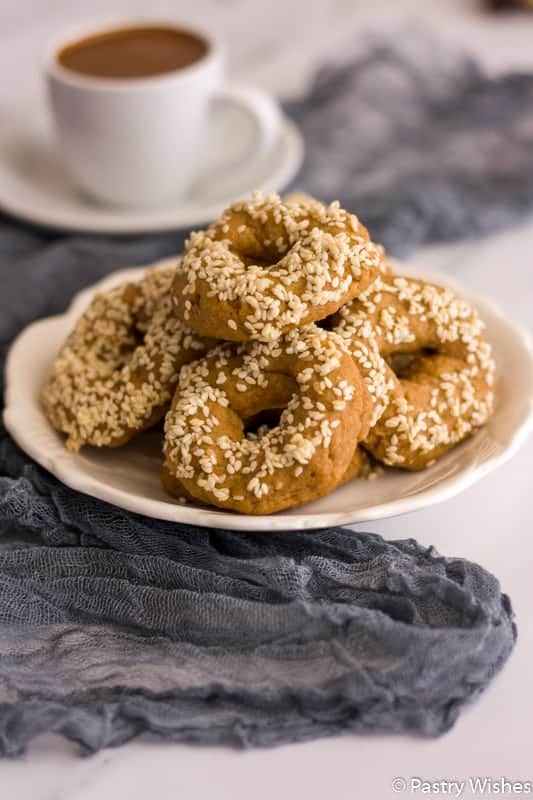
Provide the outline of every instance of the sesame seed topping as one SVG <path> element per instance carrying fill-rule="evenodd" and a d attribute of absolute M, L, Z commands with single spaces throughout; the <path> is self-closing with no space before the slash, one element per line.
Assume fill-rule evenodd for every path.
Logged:
<path fill-rule="evenodd" d="M 451 446 L 485 423 L 492 412 L 493 398 L 490 388 L 493 384 L 495 367 L 490 348 L 483 335 L 483 325 L 473 309 L 447 289 L 409 278 L 380 275 L 374 283 L 337 313 L 333 321 L 333 329 L 343 338 L 362 373 L 373 402 L 371 431 L 366 444 L 375 455 L 389 465 L 416 468 L 427 465 Z M 399 353 L 413 353 L 416 357 L 399 379 L 386 359 Z M 420 356 L 419 351 L 429 348 L 435 355 Z"/>
<path fill-rule="evenodd" d="M 337 454 L 342 442 L 354 441 L 353 434 L 364 385 L 342 341 L 336 334 L 308 325 L 301 329 L 291 331 L 272 343 L 252 342 L 239 345 L 221 345 L 202 359 L 183 368 L 171 410 L 167 415 L 165 425 L 165 455 L 167 467 L 189 492 L 210 503 L 255 513 L 267 503 L 269 509 L 294 505 L 297 494 L 315 491 L 316 478 L 310 483 L 310 471 L 323 470 L 322 480 L 334 483 L 341 478 L 339 457 L 328 456 L 332 448 Z M 256 432 L 245 432 L 240 415 L 264 407 L 266 394 L 261 386 L 264 379 L 269 387 L 276 385 L 280 375 L 290 381 L 279 422 L 275 427 L 260 426 Z M 218 362 L 226 361 L 224 382 L 220 383 Z M 321 375 L 329 376 L 331 388 L 321 386 Z M 348 445 L 347 459 L 352 455 Z"/>
<path fill-rule="evenodd" d="M 324 317 L 371 283 L 383 268 L 384 256 L 382 248 L 369 241 L 367 232 L 355 216 L 340 208 L 338 203 L 325 206 L 317 201 L 283 203 L 277 194 L 263 197 L 257 192 L 251 201 L 235 203 L 207 230 L 192 233 L 177 271 L 174 289 L 177 310 L 195 330 L 212 335 L 215 325 L 225 321 L 228 306 L 232 309 L 232 319 L 227 324 L 235 334 L 233 339 L 273 341 L 285 331 Z M 205 301 L 210 302 L 210 314 L 205 313 Z"/>
<path fill-rule="evenodd" d="M 42 401 L 48 417 L 54 427 L 68 435 L 67 448 L 77 451 L 84 443 L 99 446 L 115 446 L 128 440 L 134 433 L 155 422 L 164 414 L 172 396 L 181 366 L 205 352 L 212 343 L 202 339 L 184 326 L 174 313 L 170 291 L 174 274 L 171 268 L 157 268 L 147 272 L 146 276 L 136 283 L 124 284 L 104 293 L 97 294 L 76 325 L 54 363 L 49 377 L 42 391 Z"/>

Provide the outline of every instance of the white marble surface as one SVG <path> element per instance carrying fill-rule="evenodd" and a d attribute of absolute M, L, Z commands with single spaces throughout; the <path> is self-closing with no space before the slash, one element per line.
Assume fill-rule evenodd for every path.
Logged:
<path fill-rule="evenodd" d="M 475 775 L 533 780 L 530 722 L 533 710 L 530 669 L 533 656 L 532 585 L 529 566 L 533 563 L 533 439 L 512 462 L 457 498 L 435 508 L 368 526 L 387 537 L 429 537 L 443 553 L 470 557 L 496 573 L 512 597 L 521 636 L 507 667 L 479 701 L 464 714 L 453 731 L 436 741 L 422 741 L 407 737 L 346 737 L 251 753 L 178 746 L 142 741 L 86 759 L 77 759 L 75 747 L 54 736 L 41 737 L 23 760 L 0 763 L 0 800 L 163 800 L 219 798 L 266 800 L 274 797 L 382 800 L 396 796 L 390 785 L 394 776 L 457 779 Z M 509 67 L 533 67 L 533 15 L 497 22 L 479 16 L 475 0 L 373 0 L 262 0 L 198 0 L 191 4 L 173 0 L 153 0 L 148 9 L 145 0 L 91 0 L 90 17 L 129 16 L 173 17 L 205 25 L 222 35 L 230 46 L 232 72 L 253 78 L 280 94 L 289 95 L 303 87 L 318 60 L 365 27 L 408 26 L 424 17 L 437 31 L 473 48 L 493 72 Z M 514 318 L 533 331 L 533 226 L 533 222 L 481 240 L 420 250 L 415 260 L 460 278 L 468 287 L 492 297 Z M 0 114 L 10 113 L 23 93 L 38 90 L 35 65 L 40 46 L 59 27 L 87 17 L 89 4 L 78 0 L 0 0 L 0 71 L 14 76 L 2 82 Z M 18 59 L 27 65 L 12 71 Z M 449 793 L 431 793 L 435 797 L 456 796 Z M 461 797 L 474 797 L 466 787 Z M 405 791 L 403 796 L 429 796 Z M 28 48 L 29 36 L 36 46 Z"/>

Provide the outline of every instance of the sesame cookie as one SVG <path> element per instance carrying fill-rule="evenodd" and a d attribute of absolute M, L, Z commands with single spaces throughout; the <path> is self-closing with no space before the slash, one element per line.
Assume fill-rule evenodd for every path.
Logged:
<path fill-rule="evenodd" d="M 267 514 L 306 503 L 330 492 L 339 482 L 352 462 L 358 438 L 368 430 L 370 399 L 359 371 L 339 337 L 313 325 L 286 334 L 275 342 L 219 346 L 204 358 L 184 368 L 165 425 L 165 468 L 163 476 L 166 489 L 186 495 L 209 504 L 247 514 Z M 264 426 L 253 432 L 246 431 L 246 422 L 267 409 L 282 409 L 278 424 L 271 428 Z"/>
<path fill-rule="evenodd" d="M 363 445 L 377 458 L 388 465 L 414 470 L 428 466 L 449 449 L 487 422 L 493 408 L 494 363 L 490 347 L 483 334 L 484 325 L 472 308 L 448 289 L 409 278 L 380 275 L 371 286 L 339 311 L 332 319 L 331 326 L 345 341 L 362 373 L 373 402 L 371 430 Z M 399 357 L 407 356 L 395 374 L 390 365 Z"/>
<path fill-rule="evenodd" d="M 84 444 L 111 447 L 122 445 L 140 431 L 149 427 L 162 418 L 169 405 L 182 365 L 199 357 L 213 344 L 188 330 L 175 315 L 170 291 L 175 269 L 153 269 L 139 282 L 124 284 L 104 293 L 97 294 L 73 330 L 54 363 L 49 377 L 42 391 L 42 400 L 47 417 L 55 428 L 67 435 L 66 446 L 76 452 Z"/>
<path fill-rule="evenodd" d="M 341 486 L 356 478 L 360 477 L 370 480 L 374 479 L 377 475 L 370 460 L 369 456 L 361 447 L 357 446 L 353 456 L 345 472 L 339 482 L 338 486 Z M 172 473 L 165 461 L 162 466 L 160 476 L 163 487 L 168 494 L 176 499 L 182 504 L 197 504 L 198 501 L 187 491 L 183 485 Z M 266 433 L 266 427 L 264 431 L 260 431 L 259 435 Z"/>
<path fill-rule="evenodd" d="M 252 201 L 234 203 L 208 230 L 193 233 L 186 244 L 184 256 L 177 269 L 173 290 L 177 312 L 186 325 L 201 334 L 231 341 L 273 341 L 284 332 L 327 317 L 369 285 L 379 272 L 382 259 L 382 250 L 369 241 L 368 232 L 355 216 L 340 208 L 338 202 L 326 206 L 315 200 L 282 202 L 277 194 L 264 198 L 255 194 Z"/>

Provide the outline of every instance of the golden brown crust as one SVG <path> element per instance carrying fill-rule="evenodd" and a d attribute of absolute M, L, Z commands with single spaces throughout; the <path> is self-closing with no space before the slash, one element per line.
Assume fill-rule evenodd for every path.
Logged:
<path fill-rule="evenodd" d="M 177 312 L 187 325 L 201 334 L 231 341 L 273 341 L 284 332 L 327 317 L 369 285 L 379 272 L 383 256 L 382 249 L 370 242 L 367 231 L 357 218 L 333 204 L 327 207 L 317 201 L 283 203 L 276 194 L 265 198 L 256 195 L 252 201 L 233 204 L 208 230 L 193 233 L 187 243 L 183 258 L 177 270 L 173 289 Z"/>
<path fill-rule="evenodd" d="M 376 474 L 372 467 L 372 464 L 368 455 L 359 445 L 355 450 L 351 460 L 345 472 L 339 482 L 338 486 L 341 486 L 358 477 L 373 478 Z M 183 485 L 172 473 L 168 465 L 165 461 L 162 466 L 160 476 L 163 487 L 168 494 L 176 499 L 183 504 L 197 504 L 198 501 L 191 495 Z"/>
<path fill-rule="evenodd" d="M 199 361 L 184 368 L 165 426 L 165 461 L 167 476 L 178 481 L 190 495 L 203 502 L 247 514 L 267 514 L 317 499 L 336 487 L 351 463 L 363 422 L 368 416 L 370 401 L 359 371 L 337 336 L 310 325 L 298 331 L 292 331 L 274 343 L 251 343 L 239 346 L 221 346 Z M 268 409 L 276 408 L 291 395 L 278 424 L 273 428 L 246 434 L 245 421 Z M 172 482 L 164 478 L 167 490 Z"/>
<path fill-rule="evenodd" d="M 170 291 L 174 269 L 153 269 L 139 282 L 124 284 L 104 293 L 97 294 L 72 331 L 54 363 L 42 393 L 42 402 L 48 418 L 54 427 L 67 435 L 67 448 L 76 451 L 84 444 L 111 447 L 121 446 L 138 432 L 152 426 L 164 416 L 176 385 L 181 366 L 203 354 L 215 342 L 203 340 L 188 330 L 176 316 L 173 308 Z"/>
<path fill-rule="evenodd" d="M 487 421 L 492 412 L 494 364 L 490 347 L 483 336 L 483 324 L 473 309 L 447 289 L 414 279 L 382 275 L 368 289 L 339 311 L 332 320 L 332 327 L 345 341 L 363 374 L 374 404 L 371 430 L 364 443 L 374 456 L 388 465 L 414 470 L 424 468 Z M 417 354 L 398 378 L 386 359 L 399 354 Z"/>

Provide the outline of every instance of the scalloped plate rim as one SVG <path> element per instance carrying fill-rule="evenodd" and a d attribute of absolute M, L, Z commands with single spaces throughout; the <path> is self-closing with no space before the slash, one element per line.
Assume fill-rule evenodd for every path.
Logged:
<path fill-rule="evenodd" d="M 526 330 L 508 320 L 502 310 L 492 301 L 469 294 L 446 275 L 395 261 L 395 266 L 401 273 L 417 276 L 448 286 L 499 320 L 529 356 L 530 383 L 527 408 L 506 442 L 500 443 L 499 449 L 480 463 L 468 466 L 427 488 L 400 498 L 354 510 L 306 512 L 305 505 L 289 514 L 282 512 L 266 516 L 249 516 L 213 509 L 148 498 L 98 481 L 86 473 L 76 460 L 77 456 L 67 451 L 60 438 L 48 424 L 36 398 L 20 397 L 17 374 L 23 349 L 39 329 L 59 324 L 67 331 L 95 292 L 104 290 L 124 280 L 139 277 L 148 267 L 136 267 L 117 271 L 75 295 L 66 311 L 62 314 L 35 321 L 26 327 L 13 342 L 6 361 L 6 403 L 4 411 L 4 425 L 19 446 L 38 463 L 53 474 L 64 484 L 76 490 L 132 512 L 159 519 L 204 527 L 219 527 L 242 531 L 314 529 L 367 522 L 420 510 L 452 498 L 512 458 L 533 430 L 533 340 Z M 28 423 L 28 411 L 37 416 L 39 427 L 44 419 L 50 438 L 50 445 L 44 448 L 34 438 L 35 427 Z M 171 263 L 173 258 L 157 264 Z"/>

